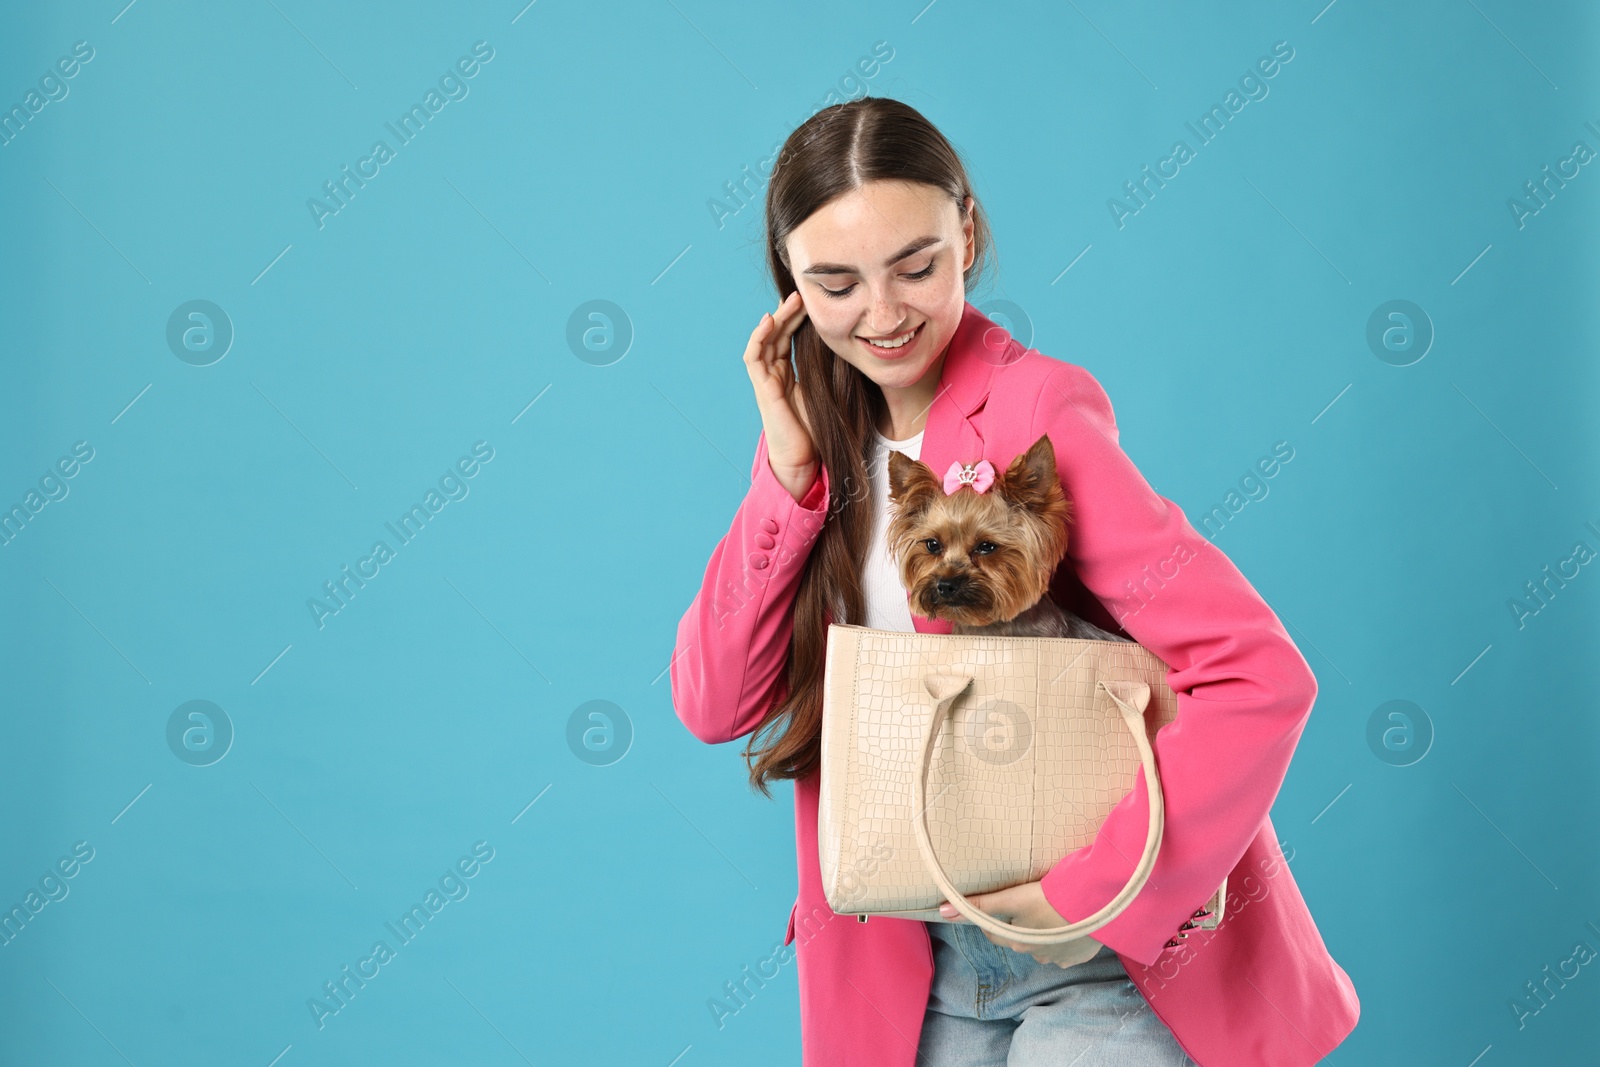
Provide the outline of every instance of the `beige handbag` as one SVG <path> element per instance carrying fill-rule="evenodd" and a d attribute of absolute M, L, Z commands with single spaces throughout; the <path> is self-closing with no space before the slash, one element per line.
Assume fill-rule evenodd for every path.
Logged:
<path fill-rule="evenodd" d="M 1142 645 L 1121 641 L 917 633 L 830 623 L 825 663 L 818 840 L 824 895 L 834 913 L 944 921 L 937 908 L 947 899 L 963 917 L 996 935 L 1024 944 L 1055 944 L 1089 935 L 1121 914 L 1143 887 L 1155 863 L 1163 832 L 1163 801 L 1151 738 L 1177 715 L 1177 695 L 1163 682 L 1168 666 Z M 1113 807 L 1131 790 L 1143 765 L 1151 818 L 1144 849 L 1127 884 L 1107 905 L 1080 921 L 1052 928 L 1026 928 L 989 916 L 965 897 L 1039 879 L 1072 850 L 1089 844 Z M 1196 926 L 1212 930 L 1220 921 L 1227 879 L 1202 907 L 1211 913 Z"/>

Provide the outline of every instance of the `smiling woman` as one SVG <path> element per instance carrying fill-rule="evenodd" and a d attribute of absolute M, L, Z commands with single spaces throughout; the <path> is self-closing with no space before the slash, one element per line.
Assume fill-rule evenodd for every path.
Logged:
<path fill-rule="evenodd" d="M 897 450 L 937 471 L 985 459 L 1002 469 L 1040 440 L 1049 440 L 1062 490 L 1074 505 L 1075 533 L 1049 587 L 1057 603 L 1104 627 L 1140 568 L 1177 554 L 1184 570 L 1126 619 L 1127 633 L 1168 665 L 1180 729 L 1155 729 L 1167 833 L 1145 888 L 1091 936 L 1045 945 L 1022 945 L 958 916 L 935 922 L 875 913 L 868 922 L 830 921 L 796 943 L 804 1064 L 948 1067 L 972 1063 L 1264 1067 L 1311 1067 L 1352 1030 L 1359 1011 L 1351 982 L 1327 952 L 1286 868 L 1278 891 L 1221 922 L 1203 954 L 1154 1000 L 1153 967 L 1209 915 L 1208 899 L 1232 870 L 1247 876 L 1277 839 L 1267 815 L 1315 695 L 1315 677 L 1276 616 L 1234 565 L 1144 478 L 1120 446 L 1111 400 L 1086 369 L 1023 347 L 966 299 L 988 256 L 990 230 L 957 151 L 925 117 L 901 101 L 870 96 L 821 111 L 789 136 L 766 194 L 767 262 L 782 303 L 753 329 L 743 359 L 762 419 L 748 491 L 680 624 L 670 669 L 674 710 L 697 738 L 714 744 L 749 735 L 750 782 L 769 796 L 770 781 L 793 779 L 799 892 L 792 915 L 833 917 L 820 871 L 822 688 L 830 623 L 949 634 L 951 621 L 919 616 L 882 550 L 887 457 Z M 1017 926 L 1038 929 L 1083 922 L 1124 887 L 1151 822 L 1137 781 L 1085 846 L 1068 852 L 1037 880 L 967 895 L 972 906 Z M 736 612 L 724 607 L 750 567 L 766 575 Z M 893 799 L 865 805 L 865 826 L 906 816 Z M 1237 995 L 1245 975 L 1274 996 L 1270 1006 Z M 907 783 L 885 780 L 879 797 L 905 796 Z M 887 868 L 919 859 L 889 854 Z"/>

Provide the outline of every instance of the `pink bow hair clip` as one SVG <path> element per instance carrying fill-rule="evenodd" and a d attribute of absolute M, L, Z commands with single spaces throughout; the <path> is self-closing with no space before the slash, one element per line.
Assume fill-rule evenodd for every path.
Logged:
<path fill-rule="evenodd" d="M 983 494 L 992 484 L 996 475 L 994 466 L 987 460 L 981 460 L 974 464 L 963 464 L 958 461 L 953 461 L 944 476 L 943 487 L 946 494 L 950 495 L 963 485 L 970 486 L 976 493 Z"/>

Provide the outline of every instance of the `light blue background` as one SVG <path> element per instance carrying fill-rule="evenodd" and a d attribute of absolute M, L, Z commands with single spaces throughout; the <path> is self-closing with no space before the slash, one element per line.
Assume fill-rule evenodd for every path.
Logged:
<path fill-rule="evenodd" d="M 1600 578 L 1589 565 L 1520 629 L 1507 603 L 1581 541 L 1600 549 L 1595 424 L 1600 167 L 1590 164 L 1520 229 L 1506 203 L 1581 140 L 1600 149 L 1596 11 L 1580 2 L 1113 4 L 571 2 L 345 5 L 102 1 L 6 6 L 0 18 L 0 104 L 9 110 L 80 39 L 95 56 L 0 152 L 0 504 L 9 509 L 80 439 L 95 455 L 0 553 L 5 686 L 0 903 L 9 908 L 80 839 L 96 854 L 0 954 L 0 1062 L 96 1064 L 800 1063 L 793 963 L 719 1029 L 706 1003 L 780 941 L 795 888 L 791 790 L 769 804 L 747 791 L 740 745 L 704 747 L 674 717 L 666 674 L 676 625 L 743 493 L 760 423 L 739 354 L 772 293 L 763 268 L 759 202 L 717 225 L 707 202 L 760 160 L 881 40 L 894 54 L 864 86 L 921 108 L 964 152 L 996 233 L 1000 270 L 972 300 L 1021 306 L 1041 351 L 1088 367 L 1114 400 L 1124 446 L 1153 484 L 1197 521 L 1282 439 L 1295 456 L 1215 538 L 1284 619 L 1320 679 L 1320 696 L 1272 814 L 1320 930 L 1362 996 L 1362 1022 L 1331 1063 L 1456 1065 L 1578 1062 L 1600 1039 L 1600 964 L 1590 964 L 1520 1028 L 1509 1002 L 1583 941 L 1600 950 L 1592 680 Z M 479 840 L 496 851 L 456 900 L 319 1031 L 306 1005 Z M 495 458 L 321 630 L 305 604 L 481 440 Z M 495 57 L 320 230 L 306 205 L 480 39 Z M 1295 58 L 1120 230 L 1106 205 L 1281 40 Z M 167 318 L 193 298 L 220 304 L 237 333 L 225 359 L 196 368 L 167 348 Z M 1419 363 L 1392 367 L 1366 346 L 1368 316 L 1394 298 L 1420 305 L 1438 334 Z M 220 762 L 191 767 L 167 747 L 167 719 L 194 698 L 222 706 L 237 734 Z M 1425 758 L 1397 768 L 1368 747 L 1368 719 L 1395 698 L 1421 706 L 1434 730 Z M 591 699 L 619 705 L 634 733 L 621 761 L 593 767 L 568 747 L 568 718 Z M 595 366 L 567 346 L 568 317 L 595 298 L 621 306 L 635 334 L 623 358 Z"/>

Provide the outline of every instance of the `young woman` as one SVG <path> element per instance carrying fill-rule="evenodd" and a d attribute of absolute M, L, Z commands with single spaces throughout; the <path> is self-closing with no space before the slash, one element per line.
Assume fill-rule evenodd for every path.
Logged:
<path fill-rule="evenodd" d="M 1313 675 L 1278 619 L 1234 565 L 1146 482 L 1122 450 L 1109 398 L 1085 368 L 1024 349 L 965 299 L 988 254 L 989 229 L 956 151 L 922 115 L 902 102 L 869 97 L 821 110 L 789 135 L 767 189 L 767 259 L 782 302 L 755 327 L 744 356 L 762 420 L 748 491 L 679 626 L 670 679 L 676 713 L 699 740 L 717 744 L 752 734 L 746 753 L 754 786 L 794 779 L 799 892 L 784 944 L 797 940 L 804 1062 L 808 1067 L 992 1065 L 1295 1067 L 1317 1063 L 1354 1028 L 1360 1006 L 1348 976 L 1330 956 L 1290 874 L 1268 815 L 1317 692 Z M 1129 908 L 1090 937 L 1055 946 L 1013 944 L 970 923 L 836 916 L 824 901 L 817 842 L 820 687 L 828 622 L 949 633 L 950 623 L 913 615 L 883 547 L 887 452 L 892 447 L 938 470 L 985 457 L 1001 470 L 1044 432 L 1050 435 L 1063 488 L 1075 507 L 1071 546 L 1052 583 L 1052 597 L 1084 619 L 1131 636 L 1168 663 L 1180 713 L 1154 740 L 1166 796 L 1164 841 L 1150 879 Z M 971 897 L 980 909 L 1020 925 L 1045 927 L 1078 921 L 1103 907 L 1127 881 L 1145 839 L 1148 815 L 1142 768 L 1133 790 L 1110 813 L 1091 845 L 1069 853 L 1039 881 Z M 1224 875 L 1229 889 L 1220 927 L 1189 934 Z"/>

